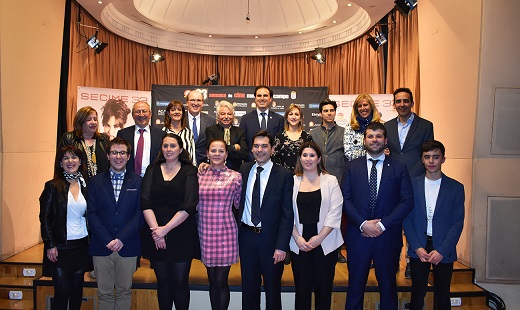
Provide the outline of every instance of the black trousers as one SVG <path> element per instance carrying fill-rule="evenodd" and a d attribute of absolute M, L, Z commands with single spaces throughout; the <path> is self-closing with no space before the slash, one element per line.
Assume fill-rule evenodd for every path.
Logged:
<path fill-rule="evenodd" d="M 450 285 L 453 269 L 453 263 L 440 263 L 436 265 L 426 262 L 422 262 L 417 258 L 410 258 L 410 262 L 412 285 L 411 300 L 410 305 L 412 310 L 423 310 L 424 300 L 427 290 L 430 268 L 433 267 L 434 287 L 434 309 L 442 310 L 447 309 L 451 309 L 450 296 Z M 428 253 L 434 250 L 432 240 L 428 240 L 425 248 Z"/>
<path fill-rule="evenodd" d="M 315 297 L 315 310 L 326 309 L 330 309 L 331 305 L 331 297 L 336 264 L 339 248 L 324 256 L 322 247 L 320 246 L 309 252 L 300 251 L 299 254 L 291 252 L 291 263 L 295 285 L 295 309 L 301 310 L 304 309 L 311 309 L 312 293 L 314 289 Z"/>

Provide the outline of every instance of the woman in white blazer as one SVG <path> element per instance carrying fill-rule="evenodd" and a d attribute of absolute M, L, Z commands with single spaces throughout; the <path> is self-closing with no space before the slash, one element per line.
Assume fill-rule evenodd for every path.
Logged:
<path fill-rule="evenodd" d="M 295 309 L 311 309 L 311 298 L 313 289 L 315 293 L 315 309 L 330 309 L 332 289 L 338 250 L 343 243 L 340 229 L 342 212 L 343 198 L 339 185 L 335 176 L 328 174 L 321 159 L 321 151 L 315 142 L 309 141 L 303 143 L 298 153 L 298 158 L 295 170 L 293 194 L 294 225 L 292 236 L 290 241 L 291 259 L 296 291 L 295 298 Z"/>

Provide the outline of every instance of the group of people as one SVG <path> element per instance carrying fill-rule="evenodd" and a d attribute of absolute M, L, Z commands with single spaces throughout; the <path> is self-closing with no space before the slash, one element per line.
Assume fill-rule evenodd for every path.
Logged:
<path fill-rule="evenodd" d="M 259 309 L 262 284 L 265 293 L 267 309 L 281 309 L 281 283 L 285 258 L 290 257 L 296 291 L 295 309 L 311 309 L 313 291 L 316 309 L 329 309 L 338 254 L 345 242 L 349 275 L 346 309 L 362 309 L 364 292 L 371 266 L 375 267 L 381 298 L 381 309 L 397 309 L 396 273 L 399 269 L 403 225 L 408 242 L 412 283 L 411 309 L 422 309 L 431 263 L 435 274 L 435 301 L 438 309 L 449 307 L 449 285 L 464 216 L 464 189 L 460 183 L 442 174 L 441 167 L 445 159 L 445 147 L 433 138 L 433 124 L 412 112 L 413 96 L 408 88 L 399 88 L 394 93 L 394 106 L 399 116 L 383 124 L 373 98 L 363 93 L 354 102 L 350 123 L 345 128 L 335 123 L 336 102 L 326 99 L 319 104 L 322 122 L 308 133 L 303 130 L 303 114 L 299 106 L 291 104 L 283 116 L 268 110 L 274 94 L 269 87 L 262 85 L 255 88 L 256 109 L 242 116 L 239 127 L 234 126 L 234 106 L 226 101 L 219 101 L 215 118 L 202 112 L 204 95 L 195 89 L 186 95 L 186 112 L 181 101 L 174 100 L 167 106 L 163 131 L 150 125 L 151 111 L 147 102 L 136 102 L 131 110 L 135 125 L 119 130 L 113 139 L 98 130 L 97 111 L 89 106 L 79 109 L 74 119 L 74 130 L 63 135 L 56 153 L 54 178 L 46 183 L 40 199 L 41 232 L 44 243 L 44 275 L 52 277 L 55 290 L 54 309 L 80 309 L 84 272 L 95 268 L 99 309 L 130 309 L 132 277 L 140 256 L 150 259 L 157 279 L 157 296 L 160 309 L 188 309 L 190 300 L 189 275 L 192 259 L 200 259 L 206 267 L 210 287 L 209 292 L 212 309 L 228 309 L 230 298 L 228 279 L 231 265 L 240 261 L 242 281 L 242 309 Z M 347 223 L 342 234 L 342 216 Z"/>

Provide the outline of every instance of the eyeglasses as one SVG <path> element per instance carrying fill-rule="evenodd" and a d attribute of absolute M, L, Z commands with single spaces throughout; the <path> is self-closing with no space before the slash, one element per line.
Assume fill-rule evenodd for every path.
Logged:
<path fill-rule="evenodd" d="M 115 157 L 118 155 L 122 156 L 123 157 L 127 155 L 129 153 L 126 151 L 117 151 L 113 150 L 113 151 L 108 152 L 111 153 L 109 154 Z"/>
<path fill-rule="evenodd" d="M 204 101 L 201 99 L 189 99 L 189 102 L 192 103 L 200 103 Z"/>
<path fill-rule="evenodd" d="M 403 103 L 407 104 L 410 103 L 410 99 L 396 99 L 395 102 L 396 104 Z"/>

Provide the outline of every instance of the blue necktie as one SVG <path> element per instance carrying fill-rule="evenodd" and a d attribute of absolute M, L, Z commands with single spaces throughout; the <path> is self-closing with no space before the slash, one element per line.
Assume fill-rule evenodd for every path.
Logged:
<path fill-rule="evenodd" d="M 196 117 L 193 117 L 193 132 L 194 140 L 197 141 L 198 137 L 198 132 L 197 128 Z"/>
<path fill-rule="evenodd" d="M 267 129 L 266 113 L 265 112 L 261 112 L 261 115 L 262 117 L 260 129 L 263 130 L 267 130 Z"/>
<path fill-rule="evenodd" d="M 370 219 L 374 218 L 373 217 L 376 204 L 377 200 L 377 170 L 376 166 L 379 160 L 368 159 L 372 162 L 371 172 L 370 170 L 369 191 L 370 196 L 369 200 L 370 214 Z"/>

